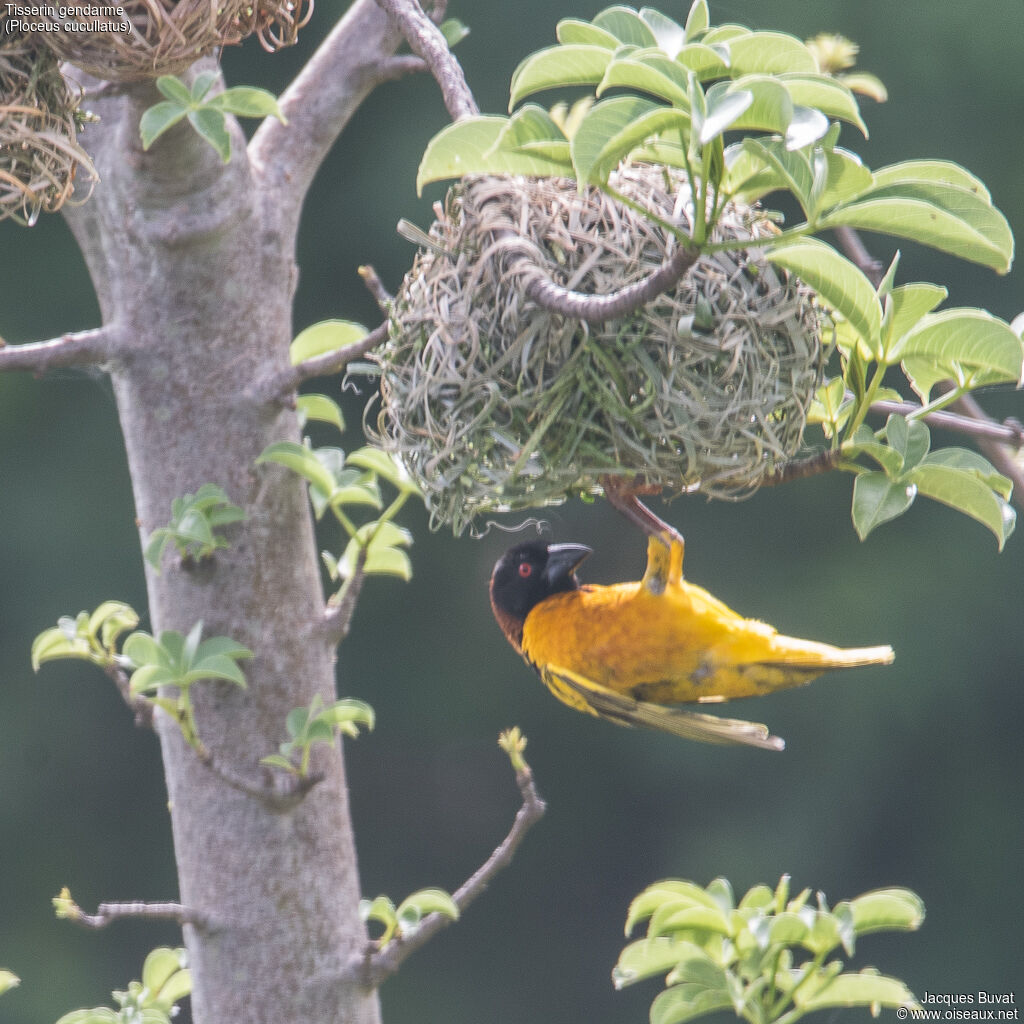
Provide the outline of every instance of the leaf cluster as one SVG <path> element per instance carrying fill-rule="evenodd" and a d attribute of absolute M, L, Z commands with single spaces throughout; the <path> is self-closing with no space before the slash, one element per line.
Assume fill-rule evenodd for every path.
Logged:
<path fill-rule="evenodd" d="M 647 936 L 626 946 L 612 974 L 617 989 L 665 973 L 666 989 L 654 999 L 650 1013 L 651 1024 L 681 1024 L 713 1012 L 731 1010 L 751 1024 L 791 1024 L 815 1010 L 857 1006 L 868 1007 L 875 1015 L 881 1007 L 917 1006 L 912 993 L 902 982 L 867 968 L 857 972 L 843 972 L 843 962 L 829 958 L 839 949 L 852 958 L 858 937 L 875 932 L 917 930 L 925 916 L 922 902 L 913 892 L 898 887 L 873 891 L 829 908 L 821 892 L 812 904 L 809 888 L 790 899 L 788 876 L 783 876 L 776 888 L 756 884 L 736 903 L 729 881 L 718 877 L 705 888 L 688 881 L 664 880 L 649 887 L 632 902 L 627 916 L 626 935 L 646 920 Z"/>
<path fill-rule="evenodd" d="M 144 150 L 148 150 L 159 137 L 186 117 L 193 128 L 217 153 L 224 163 L 228 163 L 231 155 L 231 139 L 227 126 L 227 115 L 260 118 L 274 116 L 283 123 L 287 123 L 272 93 L 260 88 L 245 86 L 232 87 L 210 96 L 211 87 L 219 78 L 218 72 L 206 71 L 197 75 L 190 88 L 177 77 L 169 75 L 158 76 L 155 84 L 165 99 L 149 108 L 143 113 L 140 123 L 140 133 Z"/>
<path fill-rule="evenodd" d="M 435 888 L 425 888 L 406 897 L 397 907 L 389 897 L 381 895 L 372 900 L 364 899 L 360 901 L 359 910 L 364 922 L 374 921 L 383 926 L 383 932 L 376 940 L 377 948 L 384 948 L 394 940 L 410 936 L 428 914 L 438 913 L 452 920 L 459 920 L 459 910 L 451 896 L 445 891 Z"/>
<path fill-rule="evenodd" d="M 186 951 L 182 948 L 159 947 L 150 952 L 144 963 L 140 980 L 132 980 L 125 991 L 115 991 L 111 994 L 119 1009 L 100 1007 L 76 1010 L 61 1017 L 57 1024 L 169 1024 L 177 1011 L 177 1003 L 191 993 L 191 976 L 187 966 Z"/>
<path fill-rule="evenodd" d="M 246 516 L 241 508 L 231 503 L 223 489 L 216 484 L 204 484 L 194 494 L 186 494 L 173 500 L 170 520 L 167 526 L 154 530 L 145 548 L 144 557 L 158 573 L 163 553 L 168 545 L 173 543 L 183 561 L 197 562 L 212 557 L 216 550 L 228 546 L 227 541 L 216 532 L 218 528 L 245 520 Z"/>
<path fill-rule="evenodd" d="M 317 743 L 333 743 L 341 733 L 353 739 L 358 737 L 360 725 L 372 732 L 375 722 L 375 714 L 371 706 L 362 701 L 349 698 L 340 699 L 325 707 L 317 694 L 309 706 L 293 709 L 286 717 L 286 730 L 290 739 L 280 744 L 278 754 L 269 755 L 261 759 L 262 764 L 282 769 L 300 778 L 308 778 L 312 749 Z"/>
<path fill-rule="evenodd" d="M 123 664 L 117 650 L 118 642 L 123 634 L 135 629 L 140 617 L 129 605 L 117 601 L 105 601 L 92 613 L 82 611 L 75 617 L 66 616 L 59 618 L 57 626 L 45 630 L 36 637 L 31 647 L 31 664 L 36 673 L 44 662 L 66 658 L 86 660 L 105 669 L 109 669 Z"/>

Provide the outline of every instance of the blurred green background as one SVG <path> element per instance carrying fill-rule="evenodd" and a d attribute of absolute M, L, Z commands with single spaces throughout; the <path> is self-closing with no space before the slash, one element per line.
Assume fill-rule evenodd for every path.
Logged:
<path fill-rule="evenodd" d="M 912 886 L 925 899 L 929 917 L 919 934 L 863 940 L 856 959 L 902 977 L 917 992 L 1024 992 L 1020 955 L 1022 812 L 1021 536 L 1012 537 L 1003 555 L 981 526 L 925 501 L 861 545 L 849 521 L 850 477 L 801 481 L 736 505 L 684 498 L 664 511 L 687 535 L 687 575 L 747 615 L 766 619 L 788 633 L 849 645 L 892 642 L 896 665 L 852 672 L 733 709 L 768 723 L 789 742 L 783 755 L 698 745 L 589 720 L 558 705 L 501 639 L 485 599 L 488 570 L 512 539 L 496 530 L 480 541 L 428 533 L 422 509 L 403 518 L 415 531 L 413 582 L 371 581 L 339 658 L 340 693 L 368 699 L 378 712 L 378 729 L 347 746 L 364 892 L 399 897 L 426 885 L 456 889 L 506 833 L 518 798 L 507 760 L 494 744 L 500 729 L 519 723 L 549 812 L 487 895 L 382 989 L 386 1021 L 458 1024 L 587 1021 L 603 1024 L 644 1020 L 657 983 L 616 994 L 609 983 L 629 899 L 657 878 L 729 876 L 738 891 L 789 871 L 796 887 L 821 888 L 832 902 L 884 884 Z M 110 386 L 101 376 L 60 371 L 44 378 L 0 375 L 0 964 L 23 976 L 22 987 L 0 999 L 0 1022 L 46 1024 L 72 1008 L 102 1003 L 133 976 L 151 945 L 177 941 L 173 927 L 127 923 L 93 934 L 54 920 L 48 900 L 66 883 L 87 909 L 103 899 L 165 899 L 177 894 L 156 739 L 138 730 L 105 677 L 86 666 L 54 663 L 34 678 L 28 658 L 32 637 L 59 617 L 116 597 L 146 607 L 130 489 Z M 844 137 L 872 166 L 925 155 L 959 161 L 981 176 L 1020 236 L 1024 230 L 1024 83 L 1018 70 L 1024 6 L 1019 0 L 966 4 L 730 0 L 712 4 L 712 18 L 808 35 L 837 30 L 861 43 L 861 66 L 880 74 L 891 91 L 888 105 L 863 101 L 872 140 Z M 366 104 L 317 178 L 300 238 L 301 277 L 294 328 L 336 315 L 376 323 L 375 311 L 354 270 L 368 261 L 394 289 L 413 253 L 392 229 L 401 216 L 427 227 L 440 187 L 418 201 L 413 184 L 418 154 L 447 118 L 431 82 L 421 78 L 382 87 Z M 18 343 L 95 325 L 99 316 L 80 257 L 61 219 L 50 217 L 30 231 L 0 223 L 0 336 Z M 489 2 L 451 8 L 473 29 L 458 51 L 483 110 L 504 110 L 509 75 L 522 55 L 551 41 L 560 15 L 593 16 L 600 0 Z M 643 569 L 644 542 L 605 507 L 576 504 L 547 512 L 551 536 L 595 546 L 585 577 L 599 583 L 635 577 Z M 981 305 L 1010 320 L 1022 307 L 1020 268 L 1004 277 L 905 245 L 900 279 L 945 282 L 952 304 Z M 282 90 L 345 4 L 322 0 L 298 48 L 270 58 L 252 42 L 224 57 L 229 80 Z M 994 416 L 1024 415 L 1019 394 L 987 395 Z M 347 394 L 348 448 L 356 447 L 363 397 Z"/>

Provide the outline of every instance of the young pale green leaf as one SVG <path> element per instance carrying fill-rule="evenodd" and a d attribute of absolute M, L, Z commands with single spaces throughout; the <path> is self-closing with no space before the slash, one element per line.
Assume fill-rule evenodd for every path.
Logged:
<path fill-rule="evenodd" d="M 141 667 L 145 665 L 154 665 L 170 670 L 172 666 L 165 647 L 147 632 L 139 631 L 132 634 L 126 639 L 122 649 L 123 655 L 127 658 L 137 667 Z"/>
<path fill-rule="evenodd" d="M 909 473 L 909 478 L 920 492 L 973 518 L 989 529 L 995 535 L 1000 551 L 1015 527 L 1016 514 L 1012 507 L 974 471 L 939 461 L 927 459 Z"/>
<path fill-rule="evenodd" d="M 688 43 L 677 55 L 676 60 L 683 68 L 696 74 L 699 81 L 706 81 L 726 77 L 730 74 L 727 58 L 723 53 L 723 47 L 714 47 L 700 43 Z"/>
<path fill-rule="evenodd" d="M 213 679 L 232 683 L 243 689 L 247 687 L 245 676 L 235 661 L 228 657 L 217 655 L 213 655 L 208 657 L 198 658 L 192 663 L 192 668 L 174 681 L 179 685 L 188 686 L 204 680 Z"/>
<path fill-rule="evenodd" d="M 336 427 L 339 432 L 344 432 L 345 426 L 342 412 L 338 403 L 328 396 L 323 394 L 305 394 L 297 397 L 296 402 L 296 407 L 300 428 L 305 426 L 309 421 L 323 422 Z"/>
<path fill-rule="evenodd" d="M 679 984 L 667 989 L 656 997 L 652 1003 L 649 1018 L 650 1024 L 682 1024 L 720 1010 L 734 1010 L 732 998 L 724 983 L 721 988 L 706 988 L 697 984 Z"/>
<path fill-rule="evenodd" d="M 561 44 L 566 45 L 577 44 L 599 46 L 611 51 L 616 49 L 620 44 L 619 40 L 611 33 L 588 22 L 574 18 L 560 20 L 556 26 L 556 37 Z"/>
<path fill-rule="evenodd" d="M 505 116 L 480 116 L 454 122 L 437 133 L 429 143 L 421 160 L 417 174 L 416 185 L 418 194 L 422 194 L 423 187 L 431 182 L 462 177 L 469 174 L 506 174 L 539 177 L 572 176 L 572 167 L 568 161 L 560 162 L 536 152 L 495 150 L 495 143 L 509 121 Z M 609 52 L 605 64 L 612 58 Z"/>
<path fill-rule="evenodd" d="M 96 1007 L 96 1008 L 76 1010 L 64 1015 L 58 1020 L 56 1024 L 118 1024 L 120 1018 L 114 1010 L 106 1007 Z M 148 1022 L 144 1024 L 163 1024 L 163 1022 Z"/>
<path fill-rule="evenodd" d="M 821 299 L 850 323 L 873 352 L 877 354 L 880 344 L 882 309 L 874 288 L 861 270 L 830 246 L 818 240 L 806 238 L 772 248 L 766 255 L 767 259 L 793 273 L 816 291 Z"/>
<path fill-rule="evenodd" d="M 917 930 L 925 919 L 925 910 L 923 902 L 917 894 L 906 888 L 888 888 L 871 891 L 848 901 L 853 917 L 854 928 L 858 936 L 881 931 L 904 931 Z"/>
<path fill-rule="evenodd" d="M 730 923 L 719 907 L 676 905 L 666 903 L 659 907 L 650 918 L 649 935 L 675 935 L 683 937 L 692 932 L 711 932 L 722 935 L 730 935 Z"/>
<path fill-rule="evenodd" d="M 493 151 L 521 151 L 539 155 L 556 160 L 569 160 L 569 143 L 561 127 L 548 111 L 536 104 L 526 104 L 511 116 L 495 142 Z"/>
<path fill-rule="evenodd" d="M 231 153 L 231 138 L 227 128 L 225 113 L 208 105 L 197 109 L 190 110 L 187 115 L 189 121 L 198 134 L 211 145 L 225 164 L 229 162 Z"/>
<path fill-rule="evenodd" d="M 449 49 L 453 49 L 457 45 L 470 34 L 470 28 L 457 18 L 447 18 L 440 24 L 439 29 Z"/>
<path fill-rule="evenodd" d="M 175 949 L 168 947 L 159 947 L 154 949 L 147 955 L 142 969 L 141 978 L 142 985 L 155 994 L 159 994 L 172 977 L 187 966 L 187 958 L 184 949 L 179 948 Z"/>
<path fill-rule="evenodd" d="M 225 90 L 208 101 L 206 106 L 238 116 L 255 118 L 276 117 L 283 125 L 288 123 L 280 109 L 276 97 L 268 91 L 261 88 L 242 86 L 236 86 Z"/>
<path fill-rule="evenodd" d="M 347 455 L 346 466 L 355 466 L 372 472 L 389 483 L 401 492 L 413 494 L 419 493 L 418 487 L 400 463 L 391 455 L 379 448 L 371 446 L 365 446 Z"/>
<path fill-rule="evenodd" d="M 554 88 L 585 85 L 596 86 L 601 80 L 608 64 L 612 58 L 612 51 L 601 45 L 569 44 L 542 49 L 524 59 L 515 70 L 511 80 L 509 108 L 510 112 L 525 97 L 534 93 Z M 641 45 L 649 46 L 654 45 L 653 36 L 650 41 Z M 607 26 L 598 26 L 610 31 Z"/>
<path fill-rule="evenodd" d="M 459 919 L 459 909 L 449 893 L 437 888 L 426 888 L 413 893 L 399 904 L 396 913 L 399 920 L 411 924 L 418 924 L 421 919 L 431 913 L 437 913 L 454 921 Z"/>
<path fill-rule="evenodd" d="M 820 386 L 808 410 L 807 423 L 822 423 L 826 438 L 830 438 L 841 432 L 853 410 L 853 401 L 846 400 L 844 382 L 841 377 L 837 377 Z"/>
<path fill-rule="evenodd" d="M 858 1006 L 873 1007 L 879 1006 L 893 1008 L 917 1004 L 913 994 L 900 980 L 880 975 L 869 968 L 859 973 L 847 973 L 839 975 L 823 988 L 809 996 L 799 988 L 793 989 L 794 1004 L 806 1013 L 830 1008 Z"/>
<path fill-rule="evenodd" d="M 228 658 L 236 660 L 241 659 L 248 659 L 253 657 L 253 652 L 241 644 L 229 637 L 223 636 L 215 636 L 202 641 L 195 649 L 194 659 L 201 660 L 215 656 Z"/>
<path fill-rule="evenodd" d="M 710 15 L 707 0 L 694 0 L 690 8 L 685 24 L 685 38 L 687 42 L 691 42 L 707 31 L 710 25 Z"/>
<path fill-rule="evenodd" d="M 747 75 L 734 82 L 719 82 L 707 90 L 709 118 L 713 109 L 725 96 L 746 93 L 751 95 L 751 101 L 727 127 L 733 129 L 748 129 L 783 134 L 787 131 L 793 116 L 793 104 L 786 89 L 773 78 L 763 75 Z"/>
<path fill-rule="evenodd" d="M 771 888 L 763 884 L 756 884 L 743 896 L 738 905 L 739 910 L 769 910 L 773 905 L 775 894 Z"/>
<path fill-rule="evenodd" d="M 372 900 L 364 899 L 360 900 L 359 907 L 360 916 L 364 922 L 375 921 L 384 926 L 386 936 L 390 937 L 397 925 L 397 920 L 394 903 L 387 896 L 381 895 Z"/>
<path fill-rule="evenodd" d="M 686 950 L 693 948 L 691 943 L 664 936 L 651 937 L 629 943 L 622 951 L 612 973 L 613 984 L 616 989 L 620 989 L 653 976 L 667 973 L 677 964 Z"/>
<path fill-rule="evenodd" d="M 657 909 L 667 903 L 673 903 L 679 906 L 702 906 L 714 909 L 717 905 L 704 889 L 688 881 L 668 879 L 651 884 L 631 902 L 627 915 L 624 933 L 628 936 L 639 923 L 651 917 Z"/>
<path fill-rule="evenodd" d="M 818 70 L 817 61 L 806 45 L 794 36 L 779 32 L 757 31 L 730 39 L 729 46 L 732 76 L 737 78 L 743 75 L 755 73 L 774 75 L 789 73 L 816 74 Z"/>
<path fill-rule="evenodd" d="M 4 969 L 0 969 L 0 995 L 19 985 L 21 979 L 11 971 Z"/>
<path fill-rule="evenodd" d="M 143 149 L 148 150 L 157 138 L 184 118 L 188 112 L 187 108 L 174 101 L 161 101 L 147 109 L 143 114 L 140 120 L 140 133 Z"/>
<path fill-rule="evenodd" d="M 266 448 L 256 460 L 256 465 L 269 462 L 281 465 L 297 473 L 328 497 L 334 493 L 336 486 L 334 475 L 330 471 L 310 448 L 293 441 L 283 441 L 272 444 Z"/>
<path fill-rule="evenodd" d="M 658 45 L 657 37 L 650 27 L 637 13 L 634 9 L 617 4 L 602 11 L 592 20 L 594 25 L 609 32 L 618 39 L 620 43 L 642 47 L 649 47 Z"/>
<path fill-rule="evenodd" d="M 852 518 L 855 529 L 862 542 L 877 527 L 903 514 L 913 502 L 918 489 L 910 484 L 892 482 L 883 471 L 858 474 L 854 482 L 852 508 Z"/>
<path fill-rule="evenodd" d="M 604 75 L 596 90 L 596 95 L 600 96 L 607 90 L 617 87 L 633 89 L 655 96 L 679 108 L 687 109 L 689 105 L 687 86 L 687 70 L 677 62 L 668 58 L 659 48 L 634 51 L 614 58 L 608 65 Z"/>
<path fill-rule="evenodd" d="M 37 672 L 43 663 L 54 660 L 68 658 L 94 661 L 94 653 L 90 644 L 84 637 L 70 637 L 60 627 L 52 627 L 38 634 L 31 647 L 31 662 L 33 670 Z"/>
<path fill-rule="evenodd" d="M 297 774 L 297 770 L 295 766 L 289 758 L 283 754 L 274 754 L 265 756 L 260 759 L 260 764 L 283 770 L 292 774 Z"/>
<path fill-rule="evenodd" d="M 321 721 L 333 729 L 343 729 L 350 735 L 355 735 L 356 731 L 355 726 L 363 725 L 369 732 L 375 728 L 375 712 L 370 705 L 362 701 L 350 698 L 345 698 L 337 701 L 317 714 L 316 720 Z"/>
<path fill-rule="evenodd" d="M 1008 324 L 983 310 L 970 308 L 955 308 L 924 316 L 895 342 L 891 354 L 891 360 L 928 359 L 948 377 L 967 378 L 979 373 L 984 375 L 984 383 L 1020 383 L 1024 363 L 1024 343 Z"/>
<path fill-rule="evenodd" d="M 899 471 L 902 474 L 917 466 L 928 453 L 930 446 L 930 432 L 923 420 L 907 420 L 903 415 L 893 414 L 888 417 L 885 430 L 887 444 L 901 456 L 902 461 Z"/>
<path fill-rule="evenodd" d="M 376 547 L 408 546 L 412 544 L 413 538 L 410 531 L 389 521 L 367 523 L 357 530 L 354 538 L 360 545 L 367 545 L 371 548 Z"/>
<path fill-rule="evenodd" d="M 786 88 L 793 103 L 818 110 L 827 117 L 845 121 L 857 127 L 866 138 L 868 134 L 867 128 L 861 117 L 857 101 L 851 90 L 833 77 L 816 73 L 787 73 L 777 77 L 776 81 Z"/>
<path fill-rule="evenodd" d="M 313 357 L 342 350 L 363 340 L 368 333 L 366 327 L 356 322 L 340 319 L 330 319 L 313 324 L 301 331 L 290 344 L 289 355 L 292 366 L 297 365 Z"/>
<path fill-rule="evenodd" d="M 138 695 L 153 691 L 164 685 L 173 685 L 177 684 L 179 677 L 166 667 L 151 663 L 143 665 L 135 670 L 131 675 L 129 684 L 130 692 L 134 695 Z"/>
<path fill-rule="evenodd" d="M 118 601 L 104 601 L 89 617 L 88 631 L 92 637 L 99 635 L 103 647 L 109 650 L 123 632 L 136 628 L 140 617 L 129 605 Z"/>
<path fill-rule="evenodd" d="M 570 144 L 576 179 L 581 183 L 604 183 L 609 175 L 630 152 L 646 140 L 669 128 L 684 132 L 690 130 L 690 116 L 682 110 L 664 106 L 642 97 L 619 96 L 594 105 L 584 118 Z"/>
<path fill-rule="evenodd" d="M 641 18 L 655 36 L 657 46 L 671 58 L 675 58 L 678 53 L 686 42 L 686 30 L 675 21 L 661 12 L 651 7 L 640 8 L 639 14 Z"/>
<path fill-rule="evenodd" d="M 838 147 L 825 151 L 828 173 L 824 189 L 818 200 L 818 208 L 828 208 L 840 202 L 846 201 L 863 192 L 872 185 L 872 176 L 870 170 L 862 164 L 858 155 Z"/>
<path fill-rule="evenodd" d="M 412 578 L 413 570 L 411 560 L 406 552 L 397 548 L 374 546 L 369 549 L 365 564 L 365 572 L 370 575 L 388 575 L 397 577 L 407 582 Z"/>

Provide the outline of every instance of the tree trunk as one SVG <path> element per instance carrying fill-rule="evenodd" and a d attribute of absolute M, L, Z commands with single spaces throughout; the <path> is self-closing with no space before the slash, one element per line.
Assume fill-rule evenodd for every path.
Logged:
<path fill-rule="evenodd" d="M 186 632 L 201 619 L 205 636 L 228 635 L 256 652 L 244 665 L 249 689 L 208 681 L 193 688 L 199 735 L 218 763 L 237 773 L 259 775 L 258 762 L 284 739 L 285 715 L 319 694 L 326 704 L 334 699 L 334 651 L 315 631 L 324 609 L 314 535 L 305 488 L 296 476 L 276 466 L 254 466 L 254 460 L 270 442 L 301 438 L 293 409 L 261 397 L 251 384 L 287 367 L 294 285 L 294 224 L 281 215 L 273 194 L 254 179 L 241 132 L 233 125 L 233 158 L 225 166 L 186 122 L 143 153 L 138 132 L 140 114 L 161 97 L 149 83 L 130 87 L 100 87 L 87 105 L 102 118 L 83 135 L 103 181 L 91 201 L 68 215 L 97 289 L 104 322 L 116 333 L 115 353 L 109 363 L 132 479 L 141 538 L 168 521 L 172 499 L 215 482 L 247 513 L 247 521 L 227 530 L 230 546 L 202 565 L 189 567 L 168 552 L 159 575 L 147 568 L 150 628 Z M 195 1024 L 375 1023 L 380 1019 L 376 995 L 360 989 L 344 969 L 367 940 L 357 909 L 360 892 L 341 750 L 319 748 L 314 767 L 326 777 L 288 809 L 237 790 L 201 762 L 166 715 L 157 714 L 172 816 L 181 901 L 207 923 L 184 929 L 194 978 L 192 1009 Z"/>

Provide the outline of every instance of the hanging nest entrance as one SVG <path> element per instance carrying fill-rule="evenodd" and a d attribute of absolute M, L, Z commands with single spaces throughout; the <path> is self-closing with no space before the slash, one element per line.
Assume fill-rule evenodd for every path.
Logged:
<path fill-rule="evenodd" d="M 59 70 L 57 58 L 27 34 L 9 30 L 5 16 L 0 16 L 0 220 L 12 218 L 27 224 L 33 224 L 41 212 L 55 212 L 75 193 L 77 185 L 87 197 L 96 178 L 89 157 L 76 141 L 76 115 L 79 99 L 68 87 Z"/>
<path fill-rule="evenodd" d="M 115 8 L 86 4 L 76 5 L 80 13 L 69 13 L 62 17 L 44 16 L 49 28 L 41 34 L 41 39 L 62 59 L 101 79 L 117 81 L 147 80 L 165 74 L 178 74 L 218 47 L 237 44 L 255 31 L 266 49 L 273 50 L 295 42 L 298 29 L 306 23 L 313 9 L 310 0 L 200 0 L 122 0 Z M 102 13 L 110 11 L 123 11 L 123 15 Z"/>
<path fill-rule="evenodd" d="M 382 375 L 378 441 L 402 460 L 423 490 L 435 527 L 447 523 L 459 534 L 480 515 L 552 505 L 575 493 L 598 492 L 601 475 L 627 476 L 676 493 L 690 488 L 721 499 L 749 496 L 769 472 L 792 457 L 800 447 L 808 405 L 822 377 L 824 359 L 813 292 L 751 249 L 734 249 L 702 257 L 675 288 L 622 319 L 594 325 L 551 313 L 524 297 L 522 276 L 510 273 L 509 234 L 532 243 L 537 262 L 556 283 L 594 295 L 611 293 L 657 269 L 668 258 L 666 233 L 650 219 L 593 188 L 579 193 L 575 181 L 485 176 L 465 179 L 452 189 L 430 232 L 435 246 L 421 249 L 392 306 L 390 340 L 378 354 Z M 633 166 L 612 176 L 613 188 L 662 219 L 690 226 L 693 212 L 682 174 L 663 168 Z M 746 206 L 727 206 L 713 240 L 768 238 L 777 230 L 763 215 Z"/>

